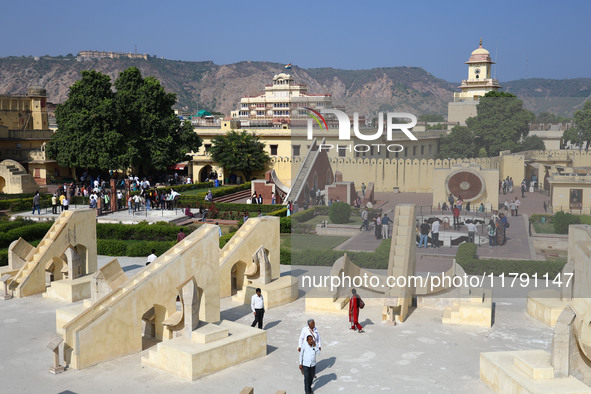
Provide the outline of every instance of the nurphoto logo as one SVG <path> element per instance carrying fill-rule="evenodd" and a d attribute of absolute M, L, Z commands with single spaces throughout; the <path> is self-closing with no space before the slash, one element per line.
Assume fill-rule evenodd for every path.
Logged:
<path fill-rule="evenodd" d="M 381 139 L 386 131 L 386 140 L 392 141 L 394 132 L 400 131 L 404 133 L 409 140 L 416 141 L 417 139 L 410 130 L 417 124 L 417 118 L 414 114 L 402 112 L 388 112 L 385 116 L 386 121 L 384 123 L 384 112 L 378 112 L 378 124 L 377 131 L 372 134 L 364 134 L 360 132 L 359 125 L 359 116 L 358 112 L 353 112 L 353 124 L 351 125 L 350 118 L 345 112 L 335 109 L 326 109 L 314 110 L 308 107 L 303 108 L 309 111 L 308 115 L 313 119 L 308 119 L 307 126 L 307 140 L 313 140 L 313 121 L 314 119 L 322 131 L 323 127 L 328 132 L 328 125 L 323 115 L 330 114 L 336 116 L 338 123 L 338 130 L 339 140 L 348 141 L 352 140 L 351 128 L 354 134 L 353 137 L 363 141 L 375 141 Z M 399 144 L 378 144 L 351 144 L 344 146 L 338 146 L 338 149 L 344 149 L 357 152 L 368 152 L 371 146 L 377 147 L 378 154 L 383 147 L 390 152 L 401 152 L 405 148 Z M 319 150 L 330 150 L 336 148 L 331 144 L 319 144 Z M 400 123 L 400 119 L 407 119 L 411 122 L 404 123 Z"/>

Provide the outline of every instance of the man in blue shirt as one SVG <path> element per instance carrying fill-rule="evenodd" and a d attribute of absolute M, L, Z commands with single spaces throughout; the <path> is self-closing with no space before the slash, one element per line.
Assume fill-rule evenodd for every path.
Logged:
<path fill-rule="evenodd" d="M 316 355 L 320 350 L 317 348 L 312 335 L 307 335 L 307 342 L 303 344 L 301 349 L 300 356 L 299 369 L 303 372 L 304 377 L 305 394 L 314 394 L 311 387 L 313 379 L 315 375 L 316 359 Z"/>

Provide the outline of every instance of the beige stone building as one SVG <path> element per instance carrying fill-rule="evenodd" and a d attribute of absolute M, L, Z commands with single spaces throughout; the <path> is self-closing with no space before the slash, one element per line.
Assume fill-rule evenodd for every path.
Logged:
<path fill-rule="evenodd" d="M 38 86 L 30 86 L 26 95 L 0 95 L 0 158 L 5 159 L 10 159 L 20 163 L 29 174 L 33 176 L 38 185 L 46 185 L 52 176 L 61 175 L 69 176 L 70 169 L 60 169 L 55 161 L 47 158 L 45 148 L 53 133 L 50 129 L 47 108 L 47 97 L 46 90 Z"/>

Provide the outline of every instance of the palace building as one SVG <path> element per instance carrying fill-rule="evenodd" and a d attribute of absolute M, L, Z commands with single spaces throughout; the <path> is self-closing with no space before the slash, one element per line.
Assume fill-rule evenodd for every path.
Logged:
<path fill-rule="evenodd" d="M 263 94 L 256 96 L 245 96 L 241 99 L 239 109 L 231 112 L 231 117 L 235 120 L 239 120 L 242 127 L 279 127 L 283 125 L 289 125 L 300 120 L 304 121 L 308 118 L 306 110 L 300 109 L 304 107 L 319 109 L 332 107 L 332 94 L 309 94 L 307 85 L 295 83 L 291 75 L 283 73 L 279 73 L 273 77 L 272 85 L 265 85 Z"/>

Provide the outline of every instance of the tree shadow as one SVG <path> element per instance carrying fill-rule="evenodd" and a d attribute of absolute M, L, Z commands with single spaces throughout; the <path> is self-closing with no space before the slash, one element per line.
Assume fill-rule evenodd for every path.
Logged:
<path fill-rule="evenodd" d="M 282 321 L 280 320 L 275 320 L 277 321 L 270 322 L 266 324 L 265 323 L 264 329 L 267 330 L 274 327 L 280 323 Z"/>
<path fill-rule="evenodd" d="M 337 376 L 334 372 L 329 374 L 320 376 L 314 383 L 314 385 L 313 390 L 317 390 L 332 381 L 336 381 L 337 380 Z"/>

